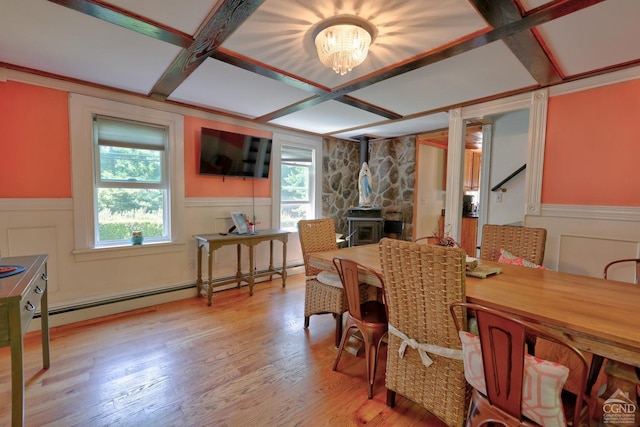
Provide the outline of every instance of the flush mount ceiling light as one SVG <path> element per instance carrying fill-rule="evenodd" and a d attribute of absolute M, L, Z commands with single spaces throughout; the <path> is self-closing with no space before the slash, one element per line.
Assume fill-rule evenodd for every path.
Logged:
<path fill-rule="evenodd" d="M 331 68 L 337 73 L 344 75 L 360 64 L 366 59 L 369 47 L 374 37 L 375 29 L 371 24 L 357 17 L 343 17 L 331 18 L 321 23 L 314 32 L 315 43 L 320 61 L 326 66 Z"/>

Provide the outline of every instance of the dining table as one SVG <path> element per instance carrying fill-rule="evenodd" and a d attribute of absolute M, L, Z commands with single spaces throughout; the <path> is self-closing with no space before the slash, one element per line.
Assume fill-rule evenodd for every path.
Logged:
<path fill-rule="evenodd" d="M 537 269 L 482 260 L 478 260 L 479 267 L 499 267 L 501 273 L 481 278 L 466 276 L 466 302 L 475 303 L 507 312 L 514 316 L 543 327 L 551 333 L 570 341 L 577 348 L 640 368 L 640 328 L 638 322 L 638 312 L 640 308 L 640 286 L 628 283 L 549 270 Z M 334 271 L 333 258 L 340 257 L 352 259 L 365 265 L 383 275 L 378 244 L 368 244 L 310 254 L 310 264 L 317 268 Z"/>

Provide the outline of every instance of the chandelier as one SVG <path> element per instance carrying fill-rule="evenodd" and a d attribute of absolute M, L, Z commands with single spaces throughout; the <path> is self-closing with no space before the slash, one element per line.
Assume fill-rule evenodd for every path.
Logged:
<path fill-rule="evenodd" d="M 315 43 L 320 61 L 326 66 L 331 68 L 337 73 L 344 75 L 355 67 L 359 65 L 366 59 L 370 45 L 372 40 L 373 30 L 365 27 L 370 25 L 366 25 L 353 18 L 334 18 L 326 21 L 319 26 L 315 36 Z"/>

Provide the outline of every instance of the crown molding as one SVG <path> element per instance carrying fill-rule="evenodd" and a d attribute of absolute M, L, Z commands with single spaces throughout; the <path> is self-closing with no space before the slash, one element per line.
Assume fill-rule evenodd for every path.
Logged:
<path fill-rule="evenodd" d="M 581 91 L 628 81 L 640 78 L 640 67 L 634 67 L 586 78 L 550 87 L 549 92 L 549 96 L 556 96 Z"/>

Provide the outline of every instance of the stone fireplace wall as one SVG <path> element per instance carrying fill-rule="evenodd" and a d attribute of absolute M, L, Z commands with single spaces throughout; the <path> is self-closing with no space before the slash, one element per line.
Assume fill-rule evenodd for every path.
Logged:
<path fill-rule="evenodd" d="M 373 204 L 382 207 L 383 217 L 390 211 L 401 211 L 405 222 L 405 238 L 410 239 L 413 233 L 416 139 L 414 135 L 408 137 L 369 141 L 369 158 L 368 162 L 372 177 L 372 185 L 375 196 Z M 336 222 L 336 231 L 346 234 L 348 229 L 347 219 L 347 209 L 358 206 L 359 142 L 341 140 L 335 138 L 325 137 L 323 143 L 323 181 L 322 186 L 323 216 L 334 218 Z"/>
<path fill-rule="evenodd" d="M 346 235 L 348 231 L 347 216 L 347 210 L 358 204 L 358 185 L 359 163 L 359 143 L 333 138 L 325 137 L 323 141 L 323 172 L 322 187 L 323 217 L 334 218 L 336 225 L 336 231 Z"/>

